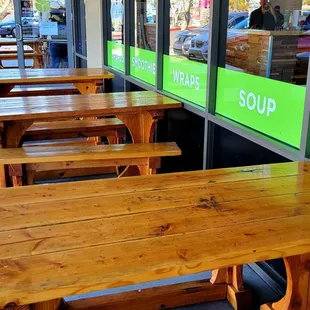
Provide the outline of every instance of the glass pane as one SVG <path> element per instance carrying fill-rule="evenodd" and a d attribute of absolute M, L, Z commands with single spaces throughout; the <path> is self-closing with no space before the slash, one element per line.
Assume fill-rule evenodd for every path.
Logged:
<path fill-rule="evenodd" d="M 16 41 L 17 27 L 15 17 L 15 13 L 13 0 L 3 2 L 1 7 L 0 14 L 0 54 L 1 52 L 0 68 L 18 68 L 17 42 Z M 25 40 L 30 41 L 28 40 L 34 41 L 38 39 L 38 21 L 39 21 L 37 12 L 34 10 L 32 2 L 21 1 L 21 19 L 22 29 Z M 31 68 L 36 64 L 34 57 L 30 56 L 34 51 L 33 46 L 25 45 L 24 47 L 24 51 L 27 55 L 25 61 L 25 65 L 27 68 Z"/>
<path fill-rule="evenodd" d="M 66 14 L 66 9 L 65 0 L 20 0 L 21 10 L 21 27 L 23 36 L 25 64 L 26 68 L 49 68 L 68 67 L 67 37 Z M 10 4 L 5 11 L 5 16 L 0 23 L 0 51 L 3 55 L 5 48 L 10 55 L 10 60 L 2 60 L 0 66 L 8 68 L 18 68 L 16 40 L 17 27 L 14 14 L 13 1 Z M 12 55 L 16 56 L 16 59 L 13 59 Z"/>
<path fill-rule="evenodd" d="M 82 56 L 87 56 L 86 32 L 86 22 L 85 5 L 84 0 L 78 0 L 73 3 L 74 7 L 73 6 L 74 12 L 74 28 L 76 51 L 79 54 L 84 55 Z"/>
<path fill-rule="evenodd" d="M 206 107 L 207 65 L 209 43 L 210 1 L 188 0 L 181 1 L 177 0 L 170 0 L 170 35 L 169 54 L 164 56 L 164 90 L 179 96 L 202 107 Z"/>
<path fill-rule="evenodd" d="M 152 85 L 155 85 L 156 81 L 156 32 L 157 0 L 146 0 L 142 1 L 135 1 L 135 16 L 134 43 L 130 50 L 130 55 L 131 59 L 130 64 L 130 74 L 139 79 Z"/>
<path fill-rule="evenodd" d="M 270 3 L 266 0 L 255 0 L 249 2 L 245 0 L 235 0 L 230 2 L 228 24 L 225 68 L 219 68 L 217 104 L 216 111 L 220 114 L 278 140 L 296 148 L 300 147 L 305 95 L 305 89 L 309 59 L 310 45 L 310 37 L 308 32 L 310 13 L 302 4 L 302 0 L 274 0 Z M 240 22 L 238 18 L 242 15 L 244 19 Z"/>
<path fill-rule="evenodd" d="M 111 8 L 110 12 L 111 16 L 111 20 L 112 28 L 111 27 L 112 35 L 112 41 L 119 43 L 124 43 L 124 9 L 123 0 L 112 0 L 111 3 Z"/>
<path fill-rule="evenodd" d="M 111 20 L 111 33 L 109 37 L 108 44 L 108 65 L 124 73 L 125 69 L 124 44 L 124 7 L 123 0 L 111 0 L 110 16 Z"/>

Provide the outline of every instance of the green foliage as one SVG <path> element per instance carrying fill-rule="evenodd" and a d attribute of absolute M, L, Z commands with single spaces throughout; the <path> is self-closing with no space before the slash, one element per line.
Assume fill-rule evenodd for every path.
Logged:
<path fill-rule="evenodd" d="M 50 10 L 50 1 L 48 0 L 37 0 L 35 5 L 37 10 L 41 12 L 48 11 Z"/>
<path fill-rule="evenodd" d="M 249 5 L 247 0 L 229 0 L 230 11 L 247 11 L 249 9 Z"/>

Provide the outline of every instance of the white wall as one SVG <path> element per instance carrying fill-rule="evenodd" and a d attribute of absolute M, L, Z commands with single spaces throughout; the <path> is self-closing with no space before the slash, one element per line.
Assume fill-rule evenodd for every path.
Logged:
<path fill-rule="evenodd" d="M 86 20 L 86 27 L 87 49 L 87 56 L 88 68 L 99 68 L 103 67 L 103 43 L 102 32 L 103 34 L 102 27 L 102 9 L 101 0 L 85 0 Z"/>

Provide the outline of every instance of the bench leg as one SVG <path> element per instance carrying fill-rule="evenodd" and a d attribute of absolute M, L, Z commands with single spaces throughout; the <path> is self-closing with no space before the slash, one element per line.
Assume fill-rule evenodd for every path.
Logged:
<path fill-rule="evenodd" d="M 15 85 L 13 84 L 9 84 L 7 85 L 1 85 L 0 88 L 0 97 L 7 97 L 12 89 L 13 89 Z"/>
<path fill-rule="evenodd" d="M 35 172 L 34 170 L 27 170 L 26 175 L 27 181 L 27 185 L 32 185 L 34 184 L 34 180 Z"/>
<path fill-rule="evenodd" d="M 303 310 L 310 309 L 310 253 L 305 255 L 301 255 L 285 258 L 284 261 L 286 269 L 287 277 L 287 287 L 285 296 L 278 302 L 271 304 L 266 304 L 261 306 L 261 310 Z"/>
<path fill-rule="evenodd" d="M 11 176 L 12 180 L 13 187 L 18 187 L 23 186 L 23 170 L 22 165 L 19 165 L 15 164 L 13 165 L 9 165 L 9 175 Z"/>
<path fill-rule="evenodd" d="M 233 267 L 226 268 L 215 270 L 213 271 L 211 280 L 209 281 L 213 284 L 217 284 L 226 283 L 227 285 L 227 299 L 235 310 L 245 310 L 252 309 L 252 297 L 250 291 L 244 289 L 242 273 L 243 266 L 235 266 Z"/>
<path fill-rule="evenodd" d="M 38 303 L 31 305 L 31 310 L 55 310 L 62 309 L 65 307 L 64 303 L 62 299 L 54 299 L 56 300 L 52 300 Z"/>
<path fill-rule="evenodd" d="M 5 167 L 4 165 L 0 165 L 0 188 L 5 188 L 6 186 L 6 178 Z"/>

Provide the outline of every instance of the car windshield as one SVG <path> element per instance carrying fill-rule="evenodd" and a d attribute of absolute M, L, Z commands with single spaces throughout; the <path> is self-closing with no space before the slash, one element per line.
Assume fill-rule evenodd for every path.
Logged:
<path fill-rule="evenodd" d="M 236 25 L 235 25 L 230 29 L 248 29 L 249 25 L 249 18 L 247 18 L 245 19 Z"/>
<path fill-rule="evenodd" d="M 14 23 L 15 21 L 14 22 L 14 17 L 13 17 L 10 15 L 6 16 L 1 22 L 2 23 Z"/>

